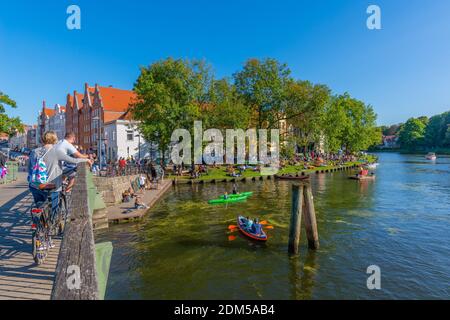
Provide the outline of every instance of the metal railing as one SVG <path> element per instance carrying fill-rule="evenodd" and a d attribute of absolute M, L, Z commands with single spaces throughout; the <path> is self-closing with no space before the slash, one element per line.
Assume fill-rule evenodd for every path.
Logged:
<path fill-rule="evenodd" d="M 2 178 L 0 175 L 0 184 L 5 184 L 13 182 L 17 180 L 17 174 L 19 170 L 19 165 L 17 162 L 13 161 L 6 161 L 5 163 L 5 167 L 0 168 L 0 170 L 5 170 L 2 168 L 5 168 L 7 173 Z"/>
<path fill-rule="evenodd" d="M 131 164 L 124 166 L 126 167 L 120 167 L 119 165 L 113 164 L 115 165 L 108 165 L 100 170 L 98 176 L 105 177 L 109 177 L 128 176 L 135 175 L 143 173 L 147 173 L 148 171 L 147 167 L 138 165 Z"/>

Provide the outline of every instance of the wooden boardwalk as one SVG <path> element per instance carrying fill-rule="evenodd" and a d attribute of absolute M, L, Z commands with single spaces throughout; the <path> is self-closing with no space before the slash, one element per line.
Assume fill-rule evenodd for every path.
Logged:
<path fill-rule="evenodd" d="M 0 185 L 0 300 L 11 299 L 32 300 L 46 300 L 50 299 L 55 274 L 55 270 L 59 251 L 60 239 L 53 239 L 56 247 L 50 251 L 45 263 L 38 267 L 34 262 L 31 253 L 30 207 L 33 201 L 26 182 L 26 175 L 21 172 L 18 181 L 14 183 L 6 185 Z"/>

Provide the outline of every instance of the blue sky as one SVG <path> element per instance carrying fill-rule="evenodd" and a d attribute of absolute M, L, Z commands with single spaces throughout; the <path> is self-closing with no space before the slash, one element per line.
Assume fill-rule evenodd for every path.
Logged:
<path fill-rule="evenodd" d="M 205 59 L 213 65 L 217 77 L 230 76 L 249 58 L 272 57 L 288 64 L 295 77 L 329 85 L 335 93 L 347 92 L 372 105 L 378 114 L 378 124 L 390 124 L 403 121 L 412 116 L 431 115 L 450 110 L 450 0 L 423 1 L 419 0 L 340 0 L 278 1 L 234 0 L 220 1 L 194 0 L 186 1 L 98 0 L 20 1 L 1 1 L 0 8 L 0 89 L 18 102 L 19 108 L 7 112 L 19 116 L 27 123 L 34 123 L 43 98 L 51 107 L 56 103 L 65 104 L 67 93 L 82 90 L 85 83 L 131 89 L 139 73 L 139 67 L 167 57 Z M 372 31 L 366 28 L 366 8 L 371 4 L 380 5 L 382 12 L 382 30 Z M 81 7 L 82 31 L 69 31 L 66 27 L 66 9 L 72 3 Z"/>

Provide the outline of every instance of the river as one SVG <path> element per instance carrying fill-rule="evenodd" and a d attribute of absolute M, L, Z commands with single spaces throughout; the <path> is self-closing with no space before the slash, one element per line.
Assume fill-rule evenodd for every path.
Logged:
<path fill-rule="evenodd" d="M 450 298 L 450 157 L 441 157 L 435 162 L 426 161 L 423 156 L 381 153 L 376 180 L 360 182 L 347 179 L 348 172 L 314 175 L 311 182 L 313 188 L 321 248 L 317 252 L 308 251 L 304 231 L 302 233 L 300 255 L 291 257 L 287 253 L 288 231 L 292 182 L 282 181 L 247 182 L 239 185 L 241 191 L 255 191 L 254 196 L 241 203 L 211 206 L 206 201 L 230 190 L 232 184 L 180 185 L 166 195 L 142 222 L 111 226 L 107 230 L 96 232 L 96 242 L 112 241 L 114 248 L 106 295 L 106 299 L 439 299 Z M 237 214 L 257 216 L 270 222 L 275 228 L 268 231 L 270 239 L 266 244 L 257 244 L 239 235 L 233 242 L 228 240 L 227 225 L 234 224 Z M 381 290 L 369 290 L 366 283 L 369 276 L 366 272 L 370 265 L 379 266 L 381 271 Z"/>

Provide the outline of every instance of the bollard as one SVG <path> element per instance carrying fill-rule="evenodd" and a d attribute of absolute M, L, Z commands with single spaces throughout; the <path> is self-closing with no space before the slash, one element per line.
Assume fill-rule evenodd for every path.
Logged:
<path fill-rule="evenodd" d="M 303 185 L 304 190 L 304 194 L 305 210 L 303 211 L 303 215 L 305 226 L 306 233 L 308 241 L 308 248 L 316 250 L 319 248 L 319 242 L 315 210 L 312 191 L 311 185 Z"/>
<path fill-rule="evenodd" d="M 303 187 L 300 185 L 292 185 L 292 197 L 291 216 L 289 234 L 289 240 L 288 249 L 289 253 L 294 254 L 298 254 L 298 250 L 300 237 L 301 225 L 302 212 L 303 204 Z"/>

